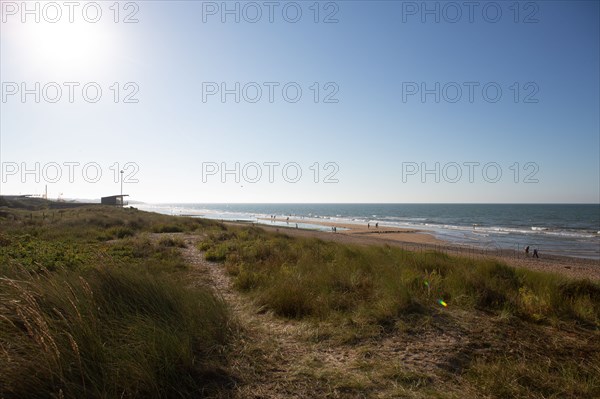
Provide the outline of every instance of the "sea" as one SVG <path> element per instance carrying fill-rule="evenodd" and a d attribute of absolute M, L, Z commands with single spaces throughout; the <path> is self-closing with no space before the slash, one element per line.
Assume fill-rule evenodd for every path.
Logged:
<path fill-rule="evenodd" d="M 600 260 L 600 204 L 347 204 L 237 204 L 135 204 L 139 209 L 173 215 L 183 215 L 228 221 L 236 221 L 275 225 L 288 226 L 285 221 L 271 222 L 271 214 L 280 219 L 299 219 L 298 228 L 328 231 L 332 228 L 316 224 L 324 221 L 333 223 L 362 225 L 379 223 L 380 226 L 415 229 L 429 233 L 437 238 L 461 246 L 489 249 L 506 249 L 521 251 L 527 246 L 538 250 L 541 255 L 548 254 Z"/>

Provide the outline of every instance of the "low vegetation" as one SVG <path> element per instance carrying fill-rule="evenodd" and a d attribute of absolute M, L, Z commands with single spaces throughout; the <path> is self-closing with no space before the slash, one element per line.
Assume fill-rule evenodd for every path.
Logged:
<path fill-rule="evenodd" d="M 430 251 L 412 252 L 389 246 L 356 246 L 267 232 L 253 227 L 228 227 L 206 220 L 165 216 L 129 209 L 89 206 L 69 208 L 44 206 L 44 201 L 0 202 L 0 398 L 214 397 L 303 397 L 502 398 L 600 398 L 600 285 L 596 281 L 570 279 L 563 276 L 512 268 L 494 259 L 471 259 Z M 233 282 L 236 301 L 232 308 L 209 286 L 213 278 L 191 268 L 189 256 L 201 255 L 216 264 L 222 289 L 225 272 Z M 252 324 L 262 320 L 268 323 L 259 327 Z"/>
<path fill-rule="evenodd" d="M 411 252 L 388 246 L 362 247 L 312 239 L 292 238 L 284 234 L 268 233 L 260 228 L 244 228 L 214 229 L 199 245 L 209 259 L 222 262 L 239 290 L 252 297 L 259 305 L 283 318 L 305 321 L 315 328 L 314 340 L 324 340 L 334 346 L 376 346 L 399 334 L 404 336 L 435 334 L 447 329 L 464 341 L 464 348 L 449 348 L 454 356 L 448 361 L 449 375 L 436 372 L 438 378 L 459 379 L 462 387 L 471 386 L 474 393 L 468 397 L 600 397 L 600 284 L 587 280 L 572 280 L 562 276 L 510 267 L 494 259 L 471 259 L 434 252 Z M 428 392 L 424 397 L 462 397 L 430 390 L 430 379 L 416 380 L 410 397 Z M 390 373 L 380 362 L 367 361 L 370 374 L 379 369 L 379 379 Z M 362 386 L 356 393 L 369 389 Z M 404 366 L 403 376 L 410 371 Z"/>
<path fill-rule="evenodd" d="M 59 398 L 152 397 L 195 397 L 224 395 L 233 380 L 227 371 L 226 354 L 231 332 L 231 320 L 226 305 L 205 287 L 192 287 L 185 283 L 187 266 L 177 249 L 186 244 L 178 238 L 151 239 L 150 232 L 163 230 L 194 231 L 211 223 L 189 219 L 180 219 L 117 208 L 90 207 L 74 209 L 26 211 L 11 209 L 1 216 L 0 249 L 0 398 L 55 397 Z"/>
<path fill-rule="evenodd" d="M 343 315 L 369 323 L 386 324 L 408 314 L 427 314 L 447 306 L 465 309 L 476 309 L 508 317 L 517 317 L 524 320 L 554 325 L 567 321 L 594 328 L 600 328 L 600 285 L 588 280 L 574 281 L 558 275 L 513 268 L 493 259 L 471 259 L 434 252 L 412 252 L 389 246 L 358 247 L 313 239 L 291 238 L 283 234 L 269 234 L 258 228 L 242 228 L 212 232 L 200 245 L 200 249 L 205 250 L 207 259 L 224 262 L 228 272 L 235 277 L 235 284 L 240 290 L 252 293 L 260 303 L 282 317 L 326 319 Z"/>

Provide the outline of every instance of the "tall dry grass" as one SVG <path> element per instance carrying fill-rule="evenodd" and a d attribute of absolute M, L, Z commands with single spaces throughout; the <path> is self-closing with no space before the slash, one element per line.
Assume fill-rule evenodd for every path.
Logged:
<path fill-rule="evenodd" d="M 233 277 L 236 287 L 255 296 L 260 303 L 282 316 L 290 318 L 311 317 L 325 319 L 338 315 L 349 315 L 359 321 L 386 326 L 402 316 L 413 313 L 428 313 L 432 309 L 441 309 L 441 301 L 454 308 L 477 309 L 498 314 L 508 314 L 528 321 L 554 323 L 564 321 L 571 321 L 596 328 L 600 328 L 600 284 L 587 280 L 574 280 L 559 275 L 514 268 L 494 259 L 474 259 L 448 255 L 434 251 L 412 252 L 389 246 L 365 247 L 328 242 L 315 239 L 294 238 L 249 227 L 213 231 L 200 245 L 200 249 L 205 250 L 207 259 L 222 262 Z"/>
<path fill-rule="evenodd" d="M 231 334 L 231 321 L 227 306 L 206 287 L 190 284 L 186 276 L 187 267 L 178 250 L 184 243 L 177 238 L 153 240 L 147 235 L 155 230 L 196 230 L 205 224 L 194 220 L 165 217 L 122 209 L 99 208 L 66 210 L 61 216 L 49 217 L 47 213 L 11 211 L 12 217 L 1 219 L 0 248 L 0 398 L 31 398 L 186 397 L 227 396 L 228 386 L 234 382 L 228 372 L 226 354 Z"/>

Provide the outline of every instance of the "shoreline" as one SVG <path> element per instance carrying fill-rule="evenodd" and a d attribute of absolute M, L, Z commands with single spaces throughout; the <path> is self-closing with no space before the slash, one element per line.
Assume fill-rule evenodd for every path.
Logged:
<path fill-rule="evenodd" d="M 386 226 L 376 227 L 373 225 L 369 228 L 362 224 L 344 223 L 338 223 L 326 221 L 316 221 L 311 218 L 308 222 L 303 219 L 289 219 L 275 218 L 273 220 L 279 223 L 286 223 L 286 226 L 276 225 L 271 226 L 267 223 L 259 223 L 258 226 L 289 228 L 295 230 L 295 224 L 306 223 L 327 227 L 335 227 L 341 229 L 333 234 L 338 234 L 367 237 L 385 235 L 381 238 L 407 243 L 428 244 L 446 244 L 447 242 L 436 238 L 429 232 L 423 230 L 391 227 Z M 328 234 L 332 234 L 329 232 L 303 228 L 296 230 L 313 231 Z M 259 218 L 262 222 L 267 222 L 271 219 Z"/>
<path fill-rule="evenodd" d="M 464 224 L 470 220 L 481 219 L 481 215 L 471 218 L 461 207 L 458 217 L 463 218 L 458 221 L 433 215 L 431 220 L 420 217 L 407 219 L 416 221 L 400 222 L 393 217 L 389 220 L 376 216 L 391 214 L 385 209 L 371 209 L 367 210 L 348 208 L 342 212 L 326 207 L 322 209 L 274 207 L 252 207 L 250 203 L 248 207 L 218 207 L 219 209 L 196 207 L 176 207 L 148 210 L 173 215 L 197 217 L 231 222 L 254 223 L 269 226 L 287 227 L 286 221 L 289 217 L 289 227 L 294 227 L 294 223 L 298 223 L 299 229 L 329 231 L 332 226 L 336 226 L 338 234 L 345 228 L 352 230 L 352 234 L 361 235 L 371 235 L 375 231 L 387 235 L 391 239 L 406 242 L 435 242 L 442 245 L 447 243 L 474 251 L 481 249 L 499 251 L 503 250 L 520 252 L 530 245 L 532 252 L 537 249 L 544 258 L 553 257 L 563 257 L 590 260 L 600 262 L 600 231 L 580 230 L 573 217 L 569 220 L 576 224 L 563 223 L 564 227 L 534 227 L 538 226 L 559 226 L 550 221 L 543 220 L 544 213 L 538 215 L 531 209 L 518 224 L 512 218 L 503 224 L 503 219 L 493 219 L 488 223 L 476 224 Z M 492 216 L 499 217 L 497 208 L 489 211 Z M 596 224 L 593 216 L 590 223 L 585 224 L 591 226 Z M 378 230 L 372 230 L 377 221 L 380 225 Z M 367 222 L 371 222 L 371 230 L 367 230 Z M 408 215 L 415 215 L 409 210 Z M 319 216 L 317 215 L 333 215 L 337 216 Z M 367 213 L 374 218 L 366 217 Z M 198 212 L 191 210 L 197 208 Z M 521 215 L 524 211 L 519 209 Z"/>
<path fill-rule="evenodd" d="M 348 230 L 339 230 L 335 233 L 327 231 L 314 230 L 295 228 L 295 223 L 305 223 L 307 221 L 289 218 L 289 225 L 270 225 L 266 223 L 255 223 L 228 221 L 223 221 L 223 224 L 241 226 L 251 225 L 270 231 L 283 233 L 291 236 L 317 238 L 346 244 L 369 245 L 390 245 L 412 251 L 433 250 L 453 255 L 477 258 L 492 258 L 500 260 L 514 267 L 521 267 L 533 270 L 557 273 L 575 278 L 588 278 L 594 280 L 600 280 L 600 260 L 554 255 L 546 255 L 542 253 L 540 258 L 526 257 L 524 253 L 512 250 L 500 249 L 489 250 L 484 248 L 468 247 L 438 239 L 428 232 L 415 229 L 406 229 L 386 227 L 370 228 L 356 224 L 309 221 L 313 224 L 328 227 L 334 226 Z M 287 223 L 286 219 L 274 219 L 279 223 Z M 268 222 L 269 218 L 260 220 Z"/>

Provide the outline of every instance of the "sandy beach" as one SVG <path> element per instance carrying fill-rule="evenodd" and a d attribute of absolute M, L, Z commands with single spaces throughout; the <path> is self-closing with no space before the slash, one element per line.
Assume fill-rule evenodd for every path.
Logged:
<path fill-rule="evenodd" d="M 280 223 L 286 223 L 285 226 L 272 226 L 261 224 L 257 226 L 269 231 L 276 231 L 299 237 L 315 237 L 325 240 L 351 244 L 366 245 L 389 245 L 401 247 L 408 250 L 434 250 L 457 255 L 471 257 L 489 257 L 496 258 L 516 267 L 524 267 L 528 269 L 558 273 L 576 278 L 588 278 L 594 280 L 600 280 L 600 260 L 541 254 L 540 258 L 526 257 L 524 252 L 522 253 L 509 250 L 487 250 L 471 247 L 464 247 L 437 239 L 430 233 L 414 229 L 406 229 L 385 227 L 365 226 L 357 224 L 347 224 L 310 220 L 311 224 L 338 228 L 337 232 L 308 230 L 295 228 L 296 223 L 307 223 L 307 220 L 290 218 L 288 223 L 287 219 L 273 219 Z M 228 222 L 228 224 L 244 224 Z M 269 218 L 261 220 L 268 222 Z"/>
<path fill-rule="evenodd" d="M 290 218 L 289 221 L 286 219 L 278 218 L 274 220 L 280 223 L 286 223 L 285 228 L 289 227 L 295 229 L 295 224 L 308 223 L 321 226 L 334 227 L 338 229 L 335 234 L 353 237 L 370 239 L 368 238 L 382 239 L 406 243 L 425 244 L 445 244 L 445 241 L 439 240 L 427 232 L 415 229 L 409 229 L 386 227 L 382 226 L 376 227 L 374 223 L 369 227 L 363 224 L 343 223 L 339 223 L 324 221 L 320 221 Z M 262 218 L 262 221 L 267 222 L 270 220 Z"/>

